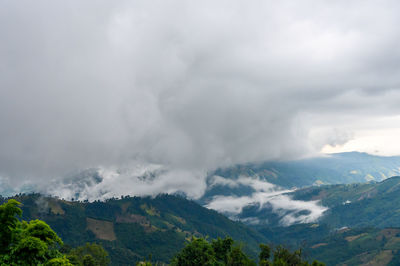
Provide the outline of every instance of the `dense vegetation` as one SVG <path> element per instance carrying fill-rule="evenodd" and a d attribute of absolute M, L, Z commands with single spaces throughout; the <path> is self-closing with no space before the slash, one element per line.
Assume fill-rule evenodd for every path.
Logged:
<path fill-rule="evenodd" d="M 20 203 L 14 199 L 10 199 L 5 203 L 0 206 L 0 265 L 26 265 L 67 266 L 77 265 L 80 266 L 104 266 L 109 265 L 109 260 L 108 255 L 100 245 L 86 243 L 86 245 L 75 248 L 63 247 L 63 242 L 51 228 L 48 224 L 40 220 L 22 221 L 17 217 L 22 215 L 22 211 L 19 207 Z M 229 237 L 223 239 L 219 238 L 215 239 L 210 243 L 205 239 L 192 236 L 191 240 L 172 259 L 170 264 L 174 266 L 196 265 L 200 266 L 207 265 L 236 265 L 249 266 L 256 265 L 255 261 L 250 258 L 243 252 L 241 244 L 235 243 L 233 239 Z M 261 251 L 259 255 L 259 265 L 278 265 L 283 266 L 288 265 L 310 265 L 307 261 L 303 260 L 300 249 L 292 253 L 288 250 L 280 246 L 275 249 L 271 259 L 270 247 L 264 244 L 260 244 Z M 151 265 L 151 254 L 148 261 L 137 262 L 138 265 Z M 316 266 L 325 264 L 315 261 L 311 264 Z M 131 260 L 125 262 L 131 264 Z"/>
<path fill-rule="evenodd" d="M 22 207 L 23 211 L 22 218 L 29 221 L 36 219 L 40 219 L 48 223 L 67 245 L 59 250 L 62 254 L 69 254 L 72 249 L 66 246 L 77 247 L 89 242 L 96 242 L 102 245 L 109 253 L 113 265 L 128 265 L 145 259 L 151 254 L 153 262 L 169 262 L 179 250 L 183 250 L 190 239 L 216 239 L 230 236 L 239 242 L 231 247 L 239 247 L 251 261 L 257 261 L 259 252 L 258 243 L 283 244 L 293 250 L 302 247 L 306 259 L 314 258 L 326 262 L 328 266 L 343 263 L 350 265 L 369 263 L 377 265 L 398 265 L 400 261 L 400 232 L 399 228 L 400 198 L 400 177 L 393 177 L 378 183 L 373 183 L 311 187 L 296 191 L 292 195 L 295 199 L 306 200 L 319 200 L 331 209 L 317 222 L 312 224 L 299 224 L 286 227 L 267 224 L 252 225 L 253 230 L 241 224 L 230 220 L 214 211 L 205 209 L 196 203 L 177 196 L 164 195 L 154 198 L 137 198 L 125 197 L 121 199 L 111 199 L 104 202 L 71 202 L 37 195 L 21 195 L 16 198 L 23 203 Z M 274 217 L 264 210 L 262 214 L 272 221 Z M 257 207 L 252 214 L 257 214 Z M 209 243 L 212 247 L 213 240 Z"/>
<path fill-rule="evenodd" d="M 171 264 L 173 266 L 209 265 L 250 266 L 257 265 L 255 261 L 248 257 L 242 250 L 240 245 L 235 244 L 233 240 L 229 237 L 223 239 L 220 238 L 212 240 L 211 243 L 202 238 L 194 238 L 172 259 Z M 264 266 L 270 265 L 273 266 L 309 266 L 310 264 L 302 258 L 302 253 L 300 249 L 292 252 L 281 246 L 276 247 L 273 252 L 273 256 L 271 256 L 271 250 L 269 246 L 264 244 L 260 244 L 260 248 L 261 250 L 258 257 L 259 265 Z M 325 264 L 315 261 L 310 265 L 315 266 L 322 266 Z"/>
<path fill-rule="evenodd" d="M 366 264 L 371 265 L 400 265 L 400 228 L 388 228 L 382 229 L 366 228 L 354 229 L 344 228 L 319 240 L 308 246 L 307 250 L 308 254 L 314 258 L 325 261 L 329 265 L 345 264 L 346 265 L 362 265 Z"/>
<path fill-rule="evenodd" d="M 378 182 L 332 185 L 314 186 L 297 190 L 291 193 L 286 194 L 295 200 L 310 201 L 317 201 L 328 209 L 317 222 L 334 230 L 343 227 L 359 228 L 372 227 L 382 228 L 389 227 L 396 227 L 400 226 L 400 189 L 400 176 L 395 176 Z M 291 210 L 275 210 L 268 203 L 261 206 L 258 204 L 253 204 L 243 208 L 240 214 L 235 215 L 243 220 L 250 219 L 257 220 L 257 224 L 249 224 L 250 227 L 256 228 L 260 227 L 267 228 L 281 227 L 282 216 L 290 214 L 293 215 L 307 215 L 309 211 L 298 212 L 297 209 Z M 270 236 L 264 234 L 269 240 Z"/>
<path fill-rule="evenodd" d="M 351 227 L 377 227 L 379 228 L 400 226 L 400 177 L 396 176 L 377 183 L 370 183 L 313 187 L 297 191 L 293 194 L 295 199 L 310 200 L 320 200 L 323 205 L 329 207 L 329 211 L 323 216 L 320 222 L 328 224 L 332 227 L 339 228 L 344 226 Z"/>
<path fill-rule="evenodd" d="M 108 251 L 113 265 L 130 265 L 138 261 L 142 261 L 151 253 L 154 261 L 167 262 L 172 258 L 177 251 L 184 247 L 186 241 L 194 236 L 215 238 L 229 236 L 243 244 L 243 250 L 253 258 L 257 257 L 259 244 L 267 241 L 260 233 L 247 227 L 240 223 L 235 222 L 216 212 L 202 207 L 196 203 L 177 196 L 162 195 L 154 198 L 125 197 L 121 199 L 111 199 L 104 202 L 70 202 L 36 194 L 32 195 L 20 195 L 14 198 L 23 203 L 21 207 L 23 211 L 22 218 L 26 220 L 41 219 L 50 225 L 66 244 L 73 247 L 83 245 L 87 242 L 96 242 L 100 244 Z"/>
<path fill-rule="evenodd" d="M 286 227 L 272 227 L 268 225 L 257 225 L 253 227 L 261 233 L 273 243 L 284 243 L 294 248 L 302 246 L 308 256 L 323 261 L 329 265 L 344 263 L 348 265 L 357 265 L 368 263 L 375 265 L 400 265 L 400 216 L 400 177 L 393 177 L 378 183 L 371 183 L 312 187 L 299 190 L 292 194 L 295 199 L 308 200 L 321 200 L 322 204 L 330 208 L 318 222 L 313 224 L 299 224 Z M 265 210 L 262 215 L 269 216 Z M 252 215 L 257 215 L 256 211 Z"/>
<path fill-rule="evenodd" d="M 21 204 L 15 200 L 11 199 L 0 206 L 0 265 L 33 265 L 62 266 L 77 265 L 88 266 L 92 265 L 105 266 L 109 264 L 108 255 L 101 246 L 87 243 L 85 246 L 72 249 L 66 254 L 61 252 L 63 242 L 45 221 L 37 220 L 26 221 L 18 219 L 22 214 L 22 210 L 18 206 Z"/>

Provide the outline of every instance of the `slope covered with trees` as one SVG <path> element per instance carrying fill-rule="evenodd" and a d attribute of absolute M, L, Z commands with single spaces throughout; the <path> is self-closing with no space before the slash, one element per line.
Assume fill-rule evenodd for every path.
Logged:
<path fill-rule="evenodd" d="M 297 191 L 293 195 L 295 199 L 308 200 L 320 200 L 323 205 L 329 207 L 329 209 L 320 220 L 320 222 L 328 224 L 333 227 L 339 228 L 344 226 L 351 227 L 376 227 L 380 228 L 389 227 L 400 227 L 400 177 L 396 176 L 377 183 L 365 183 L 312 187 Z"/>
<path fill-rule="evenodd" d="M 134 262 L 141 261 L 151 253 L 154 261 L 167 262 L 172 258 L 177 251 L 184 247 L 185 242 L 193 237 L 208 237 L 213 238 L 229 236 L 243 244 L 243 250 L 254 259 L 258 253 L 258 244 L 268 242 L 260 233 L 241 224 L 230 220 L 224 216 L 212 210 L 207 209 L 194 202 L 178 196 L 164 195 L 152 198 L 125 197 L 121 199 L 111 199 L 105 202 L 71 202 L 35 194 L 33 195 L 20 195 L 15 198 L 22 203 L 22 218 L 26 220 L 40 219 L 48 223 L 63 240 L 65 244 L 73 247 L 83 245 L 87 242 L 99 242 L 108 252 L 114 265 L 130 265 Z"/>
<path fill-rule="evenodd" d="M 94 243 L 71 249 L 63 247 L 63 242 L 47 223 L 37 219 L 28 221 L 20 220 L 22 210 L 18 207 L 22 204 L 12 198 L 0 206 L 0 265 L 26 266 L 31 265 L 62 266 L 73 266 L 71 265 L 84 266 L 96 265 L 99 266 L 107 266 L 109 263 L 108 255 L 101 246 Z"/>
<path fill-rule="evenodd" d="M 194 202 L 178 196 L 164 195 L 153 198 L 124 197 L 120 199 L 111 199 L 104 202 L 72 202 L 36 195 L 21 195 L 16 198 L 23 203 L 22 207 L 23 211 L 22 218 L 26 220 L 39 219 L 46 221 L 63 240 L 65 244 L 64 249 L 70 252 L 72 247 L 81 246 L 88 242 L 98 242 L 109 252 L 113 265 L 126 265 L 143 260 L 151 255 L 153 262 L 168 262 L 193 238 L 215 239 L 230 236 L 241 246 L 244 254 L 248 254 L 250 260 L 257 261 L 259 243 L 267 243 L 276 246 L 281 244 L 292 249 L 302 248 L 307 259 L 313 258 L 326 262 L 328 266 L 340 263 L 355 265 L 372 262 L 376 265 L 389 265 L 399 260 L 400 248 L 400 220 L 398 214 L 400 210 L 400 177 L 392 177 L 378 183 L 374 182 L 344 185 L 333 185 L 305 188 L 291 193 L 292 198 L 302 200 L 318 200 L 330 209 L 316 222 L 311 224 L 300 224 L 284 227 L 277 224 L 264 224 L 252 225 L 252 229 L 242 224 L 230 220 L 214 211 L 202 207 Z M 263 215 L 268 216 L 264 209 Z M 74 254 L 81 254 L 77 250 Z M 82 259 L 82 255 L 76 255 Z M 257 214 L 255 209 L 253 215 Z"/>
<path fill-rule="evenodd" d="M 36 219 L 28 222 L 19 219 L 23 211 L 18 207 L 22 204 L 14 199 L 10 199 L 5 203 L 0 206 L 0 265 L 23 265 L 68 266 L 107 266 L 110 262 L 108 255 L 100 245 L 87 243 L 83 246 L 75 248 L 64 247 L 62 241 L 46 222 Z M 236 242 L 228 236 L 223 239 L 219 238 L 215 239 L 210 242 L 203 238 L 198 238 L 193 236 L 181 250 L 177 252 L 170 262 L 171 266 L 200 266 L 209 265 L 232 266 L 236 265 L 245 266 L 253 266 L 257 265 L 242 249 L 242 244 Z M 301 265 L 306 266 L 310 265 L 307 261 L 303 259 L 301 249 L 292 253 L 287 249 L 280 246 L 276 247 L 271 258 L 271 250 L 269 246 L 264 244 L 259 244 L 261 251 L 258 256 L 259 265 L 280 265 L 278 266 Z M 136 262 L 136 265 L 152 265 L 152 256 L 150 254 L 147 260 Z M 325 264 L 314 261 L 312 266 L 321 266 Z M 126 260 L 125 264 L 134 264 L 134 262 Z"/>

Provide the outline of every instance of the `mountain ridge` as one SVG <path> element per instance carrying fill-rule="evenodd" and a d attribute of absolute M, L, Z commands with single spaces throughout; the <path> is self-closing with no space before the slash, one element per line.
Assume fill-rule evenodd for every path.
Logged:
<path fill-rule="evenodd" d="M 101 243 L 110 255 L 113 265 L 129 265 L 133 262 L 142 260 L 152 253 L 153 261 L 168 262 L 176 252 L 182 248 L 185 242 L 193 236 L 198 237 L 208 237 L 213 238 L 229 236 L 238 241 L 243 243 L 245 252 L 255 258 L 258 251 L 258 244 L 267 241 L 265 237 L 253 229 L 247 227 L 240 223 L 231 220 L 215 211 L 207 209 L 190 200 L 184 198 L 180 196 L 163 194 L 155 197 L 124 197 L 120 199 L 110 199 L 103 202 L 99 201 L 90 202 L 67 201 L 51 197 L 46 197 L 39 194 L 22 195 L 12 197 L 22 203 L 23 220 L 40 219 L 48 223 L 66 244 L 73 246 L 81 245 L 87 242 L 96 242 Z M 7 198 L 2 198 L 0 202 L 4 202 Z"/>

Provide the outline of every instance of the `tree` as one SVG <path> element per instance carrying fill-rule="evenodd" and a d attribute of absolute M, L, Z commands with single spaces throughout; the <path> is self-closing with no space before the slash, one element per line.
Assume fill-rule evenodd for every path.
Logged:
<path fill-rule="evenodd" d="M 232 248 L 232 246 L 234 242 L 232 238 L 228 237 L 227 237 L 224 239 L 218 238 L 213 240 L 212 241 L 211 245 L 215 253 L 216 260 L 224 262 L 226 265 L 228 262 L 228 260 L 229 254 Z"/>
<path fill-rule="evenodd" d="M 275 248 L 273 254 L 273 259 L 271 263 L 270 258 L 270 251 L 271 251 L 269 246 L 264 244 L 260 244 L 261 251 L 259 255 L 260 265 L 265 266 L 267 265 L 276 266 L 324 266 L 325 264 L 314 260 L 312 264 L 310 264 L 302 258 L 302 253 L 301 249 L 292 252 L 280 245 Z"/>
<path fill-rule="evenodd" d="M 260 266 L 266 266 L 270 265 L 269 258 L 270 260 L 270 253 L 271 251 L 269 246 L 265 244 L 260 244 L 259 246 L 261 250 L 260 254 L 259 255 L 259 262 Z"/>
<path fill-rule="evenodd" d="M 0 206 L 0 264 L 3 265 L 41 265 L 49 263 L 64 263 L 66 266 L 68 262 L 58 249 L 64 244 L 54 231 L 45 222 L 38 220 L 33 220 L 29 222 L 24 221 L 20 221 L 17 217 L 22 215 L 22 210 L 17 206 L 21 203 L 15 200 L 11 199 L 8 202 Z M 59 258 L 58 262 L 54 259 Z"/>
<path fill-rule="evenodd" d="M 235 244 L 231 237 L 227 237 L 224 239 L 219 238 L 211 241 L 211 244 L 206 240 L 202 238 L 195 238 L 193 237 L 191 242 L 190 242 L 175 256 L 170 265 L 177 265 L 181 266 L 186 265 L 225 265 L 234 266 L 238 265 L 243 266 L 252 265 L 256 265 L 242 250 L 240 246 Z"/>
<path fill-rule="evenodd" d="M 71 262 L 76 265 L 89 266 L 93 265 L 100 266 L 107 266 L 110 262 L 108 254 L 101 245 L 94 243 L 86 243 L 85 245 L 73 249 L 68 253 L 68 257 Z"/>
<path fill-rule="evenodd" d="M 233 246 L 231 250 L 228 257 L 228 263 L 225 265 L 234 266 L 252 266 L 257 264 L 249 258 L 242 250 L 240 247 L 241 246 Z"/>
<path fill-rule="evenodd" d="M 181 266 L 197 266 L 215 265 L 217 261 L 216 260 L 215 253 L 212 247 L 209 242 L 202 238 L 197 238 L 193 237 L 191 241 L 175 256 L 170 265 Z"/>
<path fill-rule="evenodd" d="M 48 261 L 45 265 L 46 266 L 73 266 L 73 264 L 71 264 L 69 260 L 64 256 L 65 257 L 54 258 Z"/>
<path fill-rule="evenodd" d="M 302 261 L 302 254 L 301 250 L 297 250 L 292 253 L 287 249 L 282 246 L 277 246 L 274 251 L 273 261 L 275 266 L 275 264 L 281 265 L 283 263 L 287 263 L 282 265 L 303 265 L 304 265 Z"/>
<path fill-rule="evenodd" d="M 87 243 L 83 246 L 71 250 L 67 257 L 59 251 L 64 243 L 51 228 L 48 224 L 41 220 L 21 221 L 17 218 L 22 215 L 22 210 L 17 206 L 21 203 L 11 198 L 7 203 L 0 205 L 0 265 L 34 265 L 57 266 L 70 266 L 74 265 L 85 266 L 104 266 L 109 265 L 108 253 L 100 245 Z"/>
<path fill-rule="evenodd" d="M 12 241 L 13 236 L 15 228 L 16 228 L 19 221 L 17 217 L 20 217 L 22 214 L 22 210 L 17 206 L 21 203 L 11 198 L 7 203 L 0 205 L 0 254 L 5 254 L 8 250 L 9 246 Z"/>

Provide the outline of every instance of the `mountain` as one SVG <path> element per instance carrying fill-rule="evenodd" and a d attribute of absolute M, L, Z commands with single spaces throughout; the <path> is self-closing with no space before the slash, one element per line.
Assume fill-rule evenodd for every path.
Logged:
<path fill-rule="evenodd" d="M 399 173 L 400 157 L 382 157 L 359 153 L 340 153 L 325 157 L 283 162 L 273 162 L 239 165 L 210 173 L 207 179 L 207 189 L 203 197 L 194 202 L 180 196 L 162 195 L 155 197 L 127 197 L 91 202 L 67 201 L 35 194 L 16 196 L 23 204 L 23 218 L 28 220 L 38 218 L 47 222 L 68 245 L 75 246 L 94 241 L 99 242 L 108 250 L 114 265 L 129 265 L 151 254 L 155 261 L 166 262 L 193 236 L 223 237 L 229 235 L 234 239 L 243 243 L 245 251 L 254 258 L 258 252 L 258 243 L 286 244 L 293 248 L 303 247 L 310 257 L 333 264 L 342 263 L 355 266 L 366 262 L 378 266 L 380 262 L 395 263 L 399 258 L 398 238 L 400 234 L 396 231 L 400 224 L 400 176 L 390 177 Z M 77 187 L 85 187 L 95 183 L 101 182 L 102 178 L 96 170 L 86 171 L 83 179 L 79 173 Z M 240 220 L 248 225 L 233 221 L 208 208 L 214 209 L 224 213 L 234 220 Z M 388 235 L 385 230 L 396 233 Z M 157 178 L 151 175 L 143 178 Z M 367 255 L 367 260 L 361 259 Z"/>
<path fill-rule="evenodd" d="M 259 192 L 252 196 L 254 198 L 265 196 L 264 201 L 254 201 L 249 204 L 243 204 L 241 209 L 234 216 L 236 219 L 241 220 L 249 225 L 256 226 L 276 227 L 301 223 L 305 223 L 316 222 L 326 224 L 333 228 L 350 227 L 375 227 L 379 228 L 392 227 L 400 227 L 400 176 L 395 176 L 379 182 L 316 186 L 300 189 L 290 192 L 282 192 L 282 194 L 275 192 Z M 222 201 L 221 198 L 215 198 L 214 202 Z M 236 200 L 246 198 L 250 197 L 238 197 Z M 235 204 L 235 200 L 231 200 L 231 205 Z"/>
<path fill-rule="evenodd" d="M 333 225 L 338 226 L 353 225 L 350 217 L 343 217 L 342 221 L 333 222 L 341 217 L 347 211 L 343 211 L 336 216 L 335 209 L 346 209 L 350 206 L 342 206 L 344 202 L 349 201 L 355 202 L 353 198 L 345 197 L 346 193 L 354 195 L 372 187 L 379 181 L 389 180 L 392 175 L 399 174 L 400 157 L 383 157 L 370 155 L 365 153 L 352 152 L 335 154 L 325 157 L 283 162 L 266 162 L 258 164 L 239 165 L 225 169 L 220 169 L 210 174 L 207 180 L 207 190 L 198 202 L 203 205 L 223 213 L 232 219 L 239 220 L 250 225 L 266 224 L 273 227 L 280 226 L 286 226 L 298 223 L 308 223 L 317 221 L 321 216 L 326 217 L 330 212 L 335 214 L 329 216 Z M 395 226 L 399 223 L 393 218 L 378 222 L 379 217 L 372 222 L 378 226 Z M 331 194 L 337 190 L 337 195 L 343 195 L 344 199 L 336 198 L 332 195 L 326 198 L 324 193 Z M 365 224 L 357 221 L 354 225 L 366 226 L 370 220 L 368 216 Z M 322 184 L 338 184 L 339 182 L 344 184 L 328 186 Z M 390 213 L 390 199 L 386 204 Z M 382 191 L 384 182 L 377 189 Z M 297 191 L 292 187 L 300 187 Z M 312 193 L 318 194 L 322 190 L 318 197 Z M 394 194 L 387 197 L 396 196 Z M 370 212 L 370 216 L 375 214 Z M 350 216 L 353 212 L 349 211 Z"/>
<path fill-rule="evenodd" d="M 301 248 L 305 257 L 309 259 L 316 259 L 324 262 L 327 266 L 334 265 L 367 265 L 371 266 L 396 265 L 400 265 L 400 228 L 384 228 L 380 229 L 371 227 L 367 228 L 346 228 L 334 229 L 325 224 L 312 223 L 314 224 L 299 224 L 287 227 L 274 227 L 276 228 L 265 227 L 259 228 L 259 231 L 270 238 L 271 242 L 276 245 L 281 244 L 292 249 Z"/>
<path fill-rule="evenodd" d="M 219 176 L 225 178 L 236 179 L 241 176 L 258 176 L 260 179 L 279 186 L 283 188 L 302 187 L 314 185 L 329 184 L 344 184 L 374 181 L 380 181 L 392 176 L 399 175 L 400 163 L 400 156 L 387 157 L 371 155 L 366 153 L 351 152 L 339 153 L 327 155 L 323 157 L 312 158 L 289 161 L 274 161 L 236 165 L 232 167 L 217 170 L 209 175 L 212 176 Z"/>
<path fill-rule="evenodd" d="M 301 224 L 285 227 L 270 228 L 265 227 L 259 231 L 270 237 L 273 243 L 291 247 L 292 249 L 301 248 L 305 257 L 311 259 L 316 259 L 324 262 L 327 266 L 334 265 L 367 265 L 371 266 L 396 265 L 400 265 L 400 228 L 375 228 L 371 227 L 365 228 L 347 228 L 333 229 L 325 224 Z"/>
<path fill-rule="evenodd" d="M 335 185 L 305 188 L 292 193 L 293 199 L 306 201 L 313 200 L 320 200 L 321 204 L 329 208 L 327 212 L 321 217 L 320 222 L 327 223 L 334 227 L 361 227 L 372 226 L 381 228 L 388 227 L 400 227 L 400 177 L 396 176 L 377 183 Z"/>
<path fill-rule="evenodd" d="M 396 176 L 379 182 L 318 186 L 310 187 L 287 193 L 294 201 L 308 202 L 318 200 L 324 206 L 328 208 L 321 217 L 313 223 L 296 224 L 284 227 L 277 222 L 252 224 L 250 226 L 257 230 L 273 243 L 288 245 L 293 248 L 301 247 L 308 257 L 322 261 L 329 265 L 400 265 L 400 177 Z M 269 208 L 258 208 L 253 206 L 243 210 L 242 216 L 256 217 L 260 220 L 274 221 L 278 215 Z"/>
<path fill-rule="evenodd" d="M 325 262 L 328 265 L 367 265 L 372 266 L 393 265 L 400 265 L 400 228 L 394 228 L 376 229 L 372 228 L 362 229 L 349 229 L 345 228 L 306 247 L 305 251 L 309 256 Z"/>
<path fill-rule="evenodd" d="M 36 219 L 44 220 L 53 228 L 66 244 L 73 246 L 81 245 L 87 242 L 100 242 L 109 253 L 113 265 L 131 265 L 152 253 L 153 261 L 168 262 L 176 252 L 184 246 L 185 241 L 194 236 L 208 236 L 212 238 L 230 236 L 234 239 L 243 243 L 245 252 L 255 257 L 258 252 L 258 243 L 266 242 L 266 238 L 254 230 L 246 227 L 242 223 L 235 222 L 216 212 L 205 208 L 192 201 L 179 196 L 161 195 L 154 198 L 146 197 L 125 197 L 121 199 L 111 199 L 104 202 L 72 202 L 49 197 L 45 197 L 38 194 L 32 194 L 13 197 L 22 203 L 23 219 L 27 220 Z M 2 202 L 6 201 L 3 197 Z"/>

